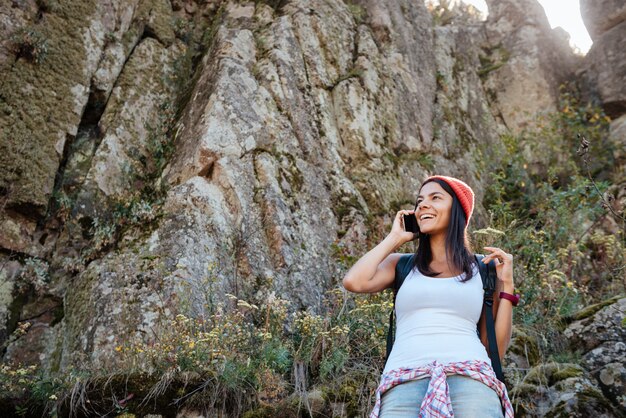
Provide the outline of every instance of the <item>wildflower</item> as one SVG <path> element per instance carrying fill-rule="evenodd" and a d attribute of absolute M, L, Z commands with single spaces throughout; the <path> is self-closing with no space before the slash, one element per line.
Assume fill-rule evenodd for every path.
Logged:
<path fill-rule="evenodd" d="M 116 346 L 115 349 L 115 351 L 120 352 L 122 349 L 122 347 L 120 346 Z"/>
<path fill-rule="evenodd" d="M 258 310 L 258 308 L 257 306 L 253 304 L 249 304 L 249 303 L 243 300 L 238 300 L 237 305 L 239 307 L 241 307 L 251 309 Z"/>

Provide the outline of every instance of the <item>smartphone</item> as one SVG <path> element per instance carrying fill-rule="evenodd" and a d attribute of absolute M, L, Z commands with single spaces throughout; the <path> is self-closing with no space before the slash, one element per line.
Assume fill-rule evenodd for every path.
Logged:
<path fill-rule="evenodd" d="M 405 214 L 403 215 L 404 227 L 405 231 L 410 232 L 417 233 L 419 232 L 419 228 L 415 214 L 411 214 Z"/>

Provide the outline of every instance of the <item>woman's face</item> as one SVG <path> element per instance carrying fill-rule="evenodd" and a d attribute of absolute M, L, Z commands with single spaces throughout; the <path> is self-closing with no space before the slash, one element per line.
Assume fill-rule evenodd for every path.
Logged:
<path fill-rule="evenodd" d="M 448 226 L 450 217 L 453 200 L 452 196 L 445 191 L 438 183 L 432 181 L 425 184 L 421 189 L 418 197 L 416 215 L 420 231 L 423 233 L 432 235 L 446 231 Z M 429 217 L 421 218 L 426 215 L 432 215 Z"/>

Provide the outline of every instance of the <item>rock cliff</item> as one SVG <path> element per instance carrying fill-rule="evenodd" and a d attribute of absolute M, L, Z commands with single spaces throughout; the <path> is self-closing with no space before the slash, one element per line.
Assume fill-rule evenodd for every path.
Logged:
<path fill-rule="evenodd" d="M 624 173 L 626 133 L 624 87 L 626 23 L 618 2 L 609 2 L 615 10 L 607 18 L 587 2 L 585 19 L 596 41 L 586 58 L 576 57 L 559 31 L 552 30 L 537 1 L 489 1 L 489 18 L 440 26 L 421 1 L 324 1 L 120 0 L 94 1 L 18 0 L 0 4 L 0 323 L 3 360 L 40 364 L 50 374 L 79 363 L 98 368 L 114 367 L 120 340 L 148 341 L 162 320 L 180 313 L 199 315 L 205 310 L 204 286 L 209 273 L 217 278 L 211 293 L 224 300 L 227 293 L 256 302 L 277 293 L 301 308 L 321 309 L 326 290 L 339 285 L 341 271 L 335 260 L 336 247 L 355 257 L 384 234 L 396 210 L 413 205 L 417 188 L 425 176 L 438 171 L 464 178 L 477 191 L 476 225 L 485 226 L 489 217 L 481 203 L 487 180 L 483 160 L 498 160 L 502 134 L 522 131 L 538 114 L 558 110 L 559 85 L 574 78 L 615 119 L 610 125 L 617 171 Z M 20 338 L 10 338 L 24 321 L 31 326 Z"/>

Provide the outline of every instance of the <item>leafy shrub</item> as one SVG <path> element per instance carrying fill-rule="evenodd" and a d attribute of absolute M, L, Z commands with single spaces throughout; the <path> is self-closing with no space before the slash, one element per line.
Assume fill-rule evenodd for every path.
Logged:
<path fill-rule="evenodd" d="M 616 235 L 602 230 L 601 226 L 612 214 L 606 211 L 605 196 L 611 188 L 611 182 L 605 167 L 596 160 L 606 161 L 612 151 L 606 144 L 609 120 L 599 108 L 580 103 L 575 92 L 563 86 L 559 112 L 540 117 L 536 126 L 528 128 L 518 136 L 503 136 L 506 151 L 501 160 L 506 162 L 504 166 L 488 168 L 493 174 L 486 192 L 484 203 L 493 218 L 491 227 L 504 233 L 493 238 L 492 246 L 499 246 L 513 253 L 515 260 L 515 283 L 523 296 L 524 306 L 516 311 L 516 320 L 534 329 L 536 334 L 545 336 L 542 347 L 544 357 L 556 354 L 566 345 L 559 333 L 563 320 L 587 304 L 625 290 L 619 271 L 624 268 L 625 230 Z M 586 151 L 594 160 L 585 160 L 580 153 L 582 137 L 592 144 Z"/>

